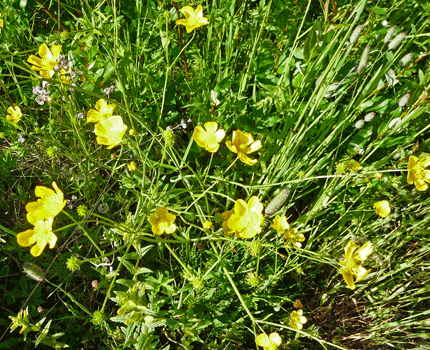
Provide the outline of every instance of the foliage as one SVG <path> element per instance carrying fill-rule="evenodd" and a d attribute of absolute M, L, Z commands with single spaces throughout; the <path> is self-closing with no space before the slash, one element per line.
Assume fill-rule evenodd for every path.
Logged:
<path fill-rule="evenodd" d="M 429 5 L 421 0 L 396 2 L 313 0 L 284 1 L 226 0 L 199 2 L 89 0 L 54 2 L 4 0 L 0 12 L 3 23 L 0 34 L 0 175 L 0 221 L 4 310 L 13 318 L 0 319 L 2 326 L 22 327 L 25 338 L 16 331 L 1 338 L 0 348 L 67 347 L 74 349 L 245 349 L 261 347 L 284 349 L 415 348 L 427 346 L 429 327 L 429 201 L 426 179 L 429 148 Z M 57 239 L 54 249 L 46 248 L 37 256 L 18 244 L 17 234 L 32 229 L 25 206 L 38 200 L 33 194 L 36 186 L 50 187 L 54 181 L 68 202 L 61 213 L 45 217 Z M 369 247 L 373 250 L 360 248 L 348 255 L 344 247 Z M 390 203 L 382 212 L 374 203 Z M 23 114 L 12 119 L 16 105 Z"/>

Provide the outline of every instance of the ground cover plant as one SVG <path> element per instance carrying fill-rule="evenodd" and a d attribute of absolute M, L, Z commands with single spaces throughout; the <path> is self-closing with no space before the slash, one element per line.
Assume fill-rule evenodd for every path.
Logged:
<path fill-rule="evenodd" d="M 0 6 L 0 224 L 2 293 L 1 348 L 154 349 L 426 349 L 429 341 L 430 220 L 429 89 L 430 5 L 425 1 L 260 0 L 174 1 L 137 0 L 27 1 L 4 0 Z"/>

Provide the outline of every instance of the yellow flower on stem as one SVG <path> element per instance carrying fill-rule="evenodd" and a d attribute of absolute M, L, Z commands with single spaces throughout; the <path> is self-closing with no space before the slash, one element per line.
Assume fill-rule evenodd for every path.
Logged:
<path fill-rule="evenodd" d="M 287 243 L 291 242 L 295 247 L 300 248 L 301 248 L 302 244 L 299 242 L 303 242 L 305 239 L 304 235 L 300 233 L 297 233 L 297 231 L 295 228 L 291 228 L 291 229 L 284 233 L 284 238 L 286 243 Z"/>
<path fill-rule="evenodd" d="M 349 160 L 345 162 L 347 169 L 351 171 L 358 171 L 362 169 L 363 168 L 360 163 L 354 160 Z"/>
<path fill-rule="evenodd" d="M 55 181 L 52 182 L 52 186 L 55 190 L 55 191 L 51 189 L 44 186 L 36 186 L 35 191 L 35 195 L 40 198 L 35 202 L 31 202 L 26 205 L 27 215 L 27 219 L 30 223 L 37 220 L 46 220 L 54 217 L 60 213 L 66 204 L 66 200 L 64 200 L 63 192 L 60 190 Z"/>
<path fill-rule="evenodd" d="M 17 317 L 11 316 L 8 317 L 12 320 L 11 331 L 11 332 L 17 328 L 22 327 L 19 333 L 22 334 L 30 325 L 29 319 L 28 316 L 28 308 L 27 306 L 26 310 L 23 310 L 18 313 Z"/>
<path fill-rule="evenodd" d="M 290 225 L 289 225 L 286 217 L 284 216 L 275 215 L 277 216 L 275 217 L 272 225 L 270 226 L 274 229 L 280 234 L 289 229 L 290 229 Z"/>
<path fill-rule="evenodd" d="M 374 206 L 376 214 L 383 218 L 387 217 L 390 214 L 391 210 L 389 201 L 383 200 L 375 203 L 374 202 Z"/>
<path fill-rule="evenodd" d="M 358 282 L 365 278 L 371 271 L 371 269 L 367 269 L 361 266 L 362 262 L 367 259 L 370 254 L 372 253 L 373 249 L 371 242 L 366 242 L 361 248 L 352 241 L 350 241 L 344 249 L 345 252 L 344 257 L 339 263 L 344 266 L 340 270 L 345 281 L 350 289 L 354 290 L 356 287 L 354 281 L 355 276 L 355 282 Z"/>
<path fill-rule="evenodd" d="M 249 199 L 248 203 L 241 199 L 236 201 L 234 207 L 234 212 L 228 220 L 228 227 L 231 231 L 235 232 L 236 236 L 240 238 L 251 238 L 261 232 L 261 224 L 263 223 L 264 219 L 262 212 L 263 208 L 262 204 L 256 196 L 254 196 Z"/>
<path fill-rule="evenodd" d="M 296 311 L 292 311 L 290 315 L 291 317 L 291 319 L 289 323 L 290 326 L 295 329 L 300 330 L 303 328 L 303 323 L 304 325 L 307 321 L 307 318 L 303 316 L 303 310 L 300 309 Z"/>
<path fill-rule="evenodd" d="M 243 133 L 239 130 L 235 130 L 237 131 L 233 131 L 233 136 L 232 141 L 226 141 L 226 145 L 233 153 L 237 153 L 240 160 L 246 164 L 252 166 L 258 161 L 250 158 L 246 155 L 254 152 L 258 150 L 262 147 L 261 141 L 254 141 L 253 136 L 249 133 Z"/>
<path fill-rule="evenodd" d="M 408 172 L 407 179 L 407 184 L 415 184 L 418 191 L 425 191 L 429 188 L 427 183 L 430 183 L 430 170 L 424 168 L 430 165 L 430 156 L 426 156 L 419 160 L 416 156 L 410 155 L 407 167 Z"/>
<path fill-rule="evenodd" d="M 203 16 L 203 10 L 201 5 L 198 5 L 195 11 L 191 6 L 186 6 L 180 9 L 181 12 L 185 15 L 186 19 L 180 19 L 176 21 L 176 24 L 180 25 L 184 25 L 186 28 L 187 33 L 191 33 L 193 30 L 197 28 L 208 24 L 209 23 L 207 18 Z"/>
<path fill-rule="evenodd" d="M 137 170 L 137 167 L 135 162 L 133 161 L 128 164 L 127 165 L 128 170 L 131 172 L 133 172 Z"/>
<path fill-rule="evenodd" d="M 215 153 L 219 148 L 219 144 L 225 136 L 225 131 L 222 129 L 218 129 L 218 124 L 215 122 L 208 122 L 204 124 L 204 129 L 198 125 L 194 130 L 193 137 L 195 141 L 200 147 L 205 148 L 208 152 Z"/>
<path fill-rule="evenodd" d="M 0 28 L 3 28 L 4 24 L 4 20 L 2 19 L 0 19 Z"/>
<path fill-rule="evenodd" d="M 102 120 L 95 124 L 95 133 L 97 137 L 96 139 L 99 144 L 108 146 L 107 149 L 111 149 L 118 145 L 122 142 L 122 138 L 126 131 L 127 127 L 120 116 L 113 116 L 106 119 L 102 119 Z"/>
<path fill-rule="evenodd" d="M 9 107 L 6 111 L 10 114 L 6 116 L 7 121 L 8 120 L 12 120 L 14 123 L 18 123 L 20 120 L 22 116 L 22 113 L 19 107 L 17 106 Z"/>
<path fill-rule="evenodd" d="M 91 122 L 96 123 L 113 116 L 113 113 L 117 105 L 113 104 L 109 104 L 103 99 L 99 99 L 96 103 L 95 108 L 97 109 L 90 109 L 87 114 L 87 123 Z"/>
<path fill-rule="evenodd" d="M 29 221 L 35 228 L 18 233 L 17 240 L 18 244 L 24 247 L 27 247 L 36 243 L 31 249 L 30 253 L 35 257 L 39 256 L 43 251 L 47 244 L 49 244 L 49 248 L 53 249 L 57 241 L 57 237 L 52 231 L 53 217 L 50 217 L 45 220 L 36 219 L 35 217 L 31 216 L 27 216 Z"/>
<path fill-rule="evenodd" d="M 165 231 L 165 233 L 169 234 L 173 233 L 176 229 L 176 225 L 174 223 L 176 216 L 168 212 L 167 208 L 162 207 L 156 209 L 155 213 L 150 215 L 150 225 L 151 223 L 153 233 L 157 235 L 162 235 Z"/>
<path fill-rule="evenodd" d="M 203 224 L 203 228 L 207 230 L 213 229 L 214 227 L 213 223 L 210 221 L 205 221 Z"/>
<path fill-rule="evenodd" d="M 42 77 L 47 79 L 52 78 L 55 72 L 54 67 L 57 66 L 60 52 L 61 52 L 62 45 L 53 45 L 50 50 L 44 42 L 39 48 L 39 54 L 40 58 L 34 55 L 30 55 L 27 61 L 33 65 L 31 68 L 32 70 L 39 71 L 39 73 Z"/>
<path fill-rule="evenodd" d="M 278 333 L 274 332 L 275 333 L 272 333 L 268 336 L 267 334 L 263 333 L 257 336 L 255 340 L 256 344 L 264 348 L 264 350 L 276 350 L 279 345 L 281 345 L 282 341 L 281 337 Z"/>

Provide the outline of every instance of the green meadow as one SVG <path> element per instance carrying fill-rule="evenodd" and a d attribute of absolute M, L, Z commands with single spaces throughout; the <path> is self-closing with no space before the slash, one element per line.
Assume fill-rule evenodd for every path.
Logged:
<path fill-rule="evenodd" d="M 1 309 L 0 349 L 149 350 L 190 349 L 224 350 L 343 349 L 430 349 L 430 4 L 424 0 L 373 1 L 369 0 L 3 0 L 0 6 L 0 244 Z"/>

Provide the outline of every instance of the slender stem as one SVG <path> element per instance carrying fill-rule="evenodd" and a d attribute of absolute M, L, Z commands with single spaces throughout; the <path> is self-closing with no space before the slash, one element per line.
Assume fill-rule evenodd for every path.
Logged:
<path fill-rule="evenodd" d="M 80 223 L 75 220 L 72 216 L 65 211 L 62 211 L 83 231 L 86 236 L 91 242 L 94 246 L 99 252 L 101 254 L 103 254 L 103 251 L 99 248 L 97 244 L 92 238 L 80 224 Z"/>
<path fill-rule="evenodd" d="M 234 282 L 229 272 L 222 261 L 222 259 L 219 254 L 213 242 L 211 240 L 210 244 L 214 252 L 217 257 L 220 264 L 230 283 L 239 299 L 246 312 L 251 320 L 254 325 L 256 321 L 256 320 L 247 306 L 241 295 Z"/>
<path fill-rule="evenodd" d="M 168 243 L 165 243 L 165 245 L 168 249 L 170 252 L 174 257 L 180 264 L 188 275 L 190 276 L 194 275 L 191 272 L 178 256 L 176 254 L 172 248 L 170 247 Z"/>

